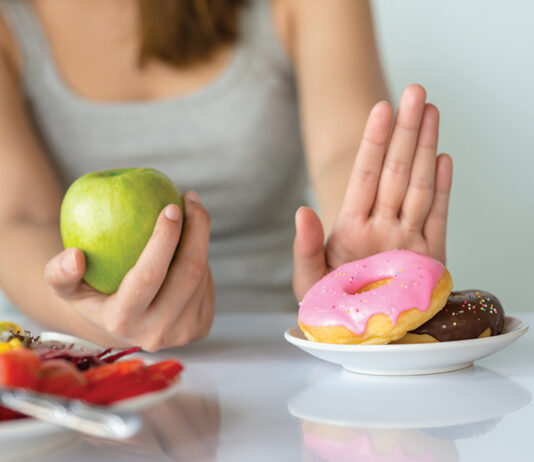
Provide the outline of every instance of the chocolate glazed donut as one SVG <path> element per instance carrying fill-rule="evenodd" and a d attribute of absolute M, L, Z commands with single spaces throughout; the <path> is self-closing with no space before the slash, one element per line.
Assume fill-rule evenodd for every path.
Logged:
<path fill-rule="evenodd" d="M 454 292 L 451 293 L 445 306 L 436 315 L 416 329 L 409 332 L 401 339 L 394 343 L 417 343 L 442 342 L 492 336 L 500 333 L 504 323 L 504 312 L 501 304 L 495 296 L 488 292 L 474 289 Z"/>

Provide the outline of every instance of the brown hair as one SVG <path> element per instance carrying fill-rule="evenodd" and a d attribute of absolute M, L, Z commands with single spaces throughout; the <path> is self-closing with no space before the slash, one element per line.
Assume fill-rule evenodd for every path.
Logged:
<path fill-rule="evenodd" d="M 182 67 L 208 59 L 219 47 L 230 44 L 236 41 L 238 37 L 239 21 L 239 12 L 248 0 L 139 0 L 139 10 L 141 41 L 139 55 L 139 62 L 142 67 L 150 59 L 158 59 L 175 66 Z"/>

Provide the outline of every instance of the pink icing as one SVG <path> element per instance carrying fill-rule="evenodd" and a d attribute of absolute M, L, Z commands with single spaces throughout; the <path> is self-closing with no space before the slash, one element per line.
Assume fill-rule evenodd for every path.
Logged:
<path fill-rule="evenodd" d="M 344 444 L 322 438 L 312 434 L 304 434 L 304 440 L 307 447 L 323 459 L 329 462 L 415 462 L 436 462 L 437 458 L 433 451 L 427 449 L 424 453 L 417 455 L 411 455 L 403 449 L 401 442 L 397 442 L 392 451 L 389 447 L 385 454 L 381 454 L 374 448 L 371 438 L 368 434 L 359 435 L 356 439 Z"/>
<path fill-rule="evenodd" d="M 432 291 L 446 269 L 440 262 L 430 257 L 406 250 L 392 250 L 342 265 L 318 281 L 306 294 L 301 303 L 298 320 L 307 325 L 314 326 L 344 326 L 359 336 L 364 334 L 370 317 L 379 313 L 387 314 L 395 325 L 400 314 L 405 311 L 414 308 L 425 311 L 429 308 Z M 360 294 L 355 293 L 368 284 L 385 279 L 392 279 L 386 285 Z"/>

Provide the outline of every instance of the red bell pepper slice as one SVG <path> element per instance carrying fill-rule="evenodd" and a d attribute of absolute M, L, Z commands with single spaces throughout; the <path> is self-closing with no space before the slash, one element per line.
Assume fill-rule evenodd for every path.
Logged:
<path fill-rule="evenodd" d="M 18 348 L 0 354 L 0 385 L 10 387 L 20 387 L 36 389 L 39 381 L 39 373 L 41 362 L 38 355 L 29 349 L 23 348 Z"/>
<path fill-rule="evenodd" d="M 121 366 L 122 375 L 115 370 L 109 374 L 103 374 L 95 378 L 93 373 L 93 377 L 89 382 L 89 387 L 81 398 L 90 402 L 100 404 L 109 404 L 146 393 L 166 388 L 169 384 L 183 368 L 181 364 L 174 360 L 168 360 L 148 366 L 136 367 L 133 363 L 127 367 Z M 93 370 L 101 369 L 109 366 L 101 366 Z M 116 363 L 117 366 L 127 361 Z M 91 370 L 85 373 L 87 376 Z"/>
<path fill-rule="evenodd" d="M 87 381 L 83 374 L 77 368 L 73 363 L 62 359 L 55 360 L 50 360 L 42 362 L 40 373 L 40 379 L 38 387 L 40 392 L 54 394 L 62 394 L 68 391 L 84 385 Z"/>
<path fill-rule="evenodd" d="M 146 368 L 142 359 L 129 359 L 131 360 L 119 361 L 119 362 L 95 367 L 86 371 L 83 373 L 86 379 L 89 384 L 105 381 L 109 381 L 111 382 L 117 379 L 133 372 Z"/>
<path fill-rule="evenodd" d="M 162 377 L 168 379 L 173 379 L 177 375 L 183 370 L 182 364 L 175 360 L 169 359 L 148 366 L 147 368 L 149 371 L 151 377 Z"/>

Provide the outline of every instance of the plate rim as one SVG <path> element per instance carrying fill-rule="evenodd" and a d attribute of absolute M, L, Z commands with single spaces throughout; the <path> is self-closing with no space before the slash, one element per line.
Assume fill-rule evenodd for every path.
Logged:
<path fill-rule="evenodd" d="M 519 337 L 525 334 L 529 328 L 529 324 L 514 316 L 506 315 L 504 320 L 510 322 L 517 321 L 518 325 L 508 332 L 493 336 L 481 338 L 443 342 L 410 344 L 383 344 L 375 345 L 341 344 L 332 344 L 312 341 L 295 336 L 290 332 L 296 329 L 300 329 L 298 325 L 288 328 L 284 333 L 284 338 L 290 343 L 296 346 L 308 349 L 315 350 L 339 352 L 349 352 L 384 353 L 405 352 L 426 350 L 430 351 L 444 349 L 464 348 L 467 344 L 472 345 L 482 345 L 495 342 L 510 337 Z"/>
<path fill-rule="evenodd" d="M 108 348 L 100 345 L 85 339 L 61 332 L 51 331 L 44 331 L 37 335 L 41 341 L 56 341 L 61 342 L 67 344 L 72 344 L 87 351 L 100 350 Z"/>

